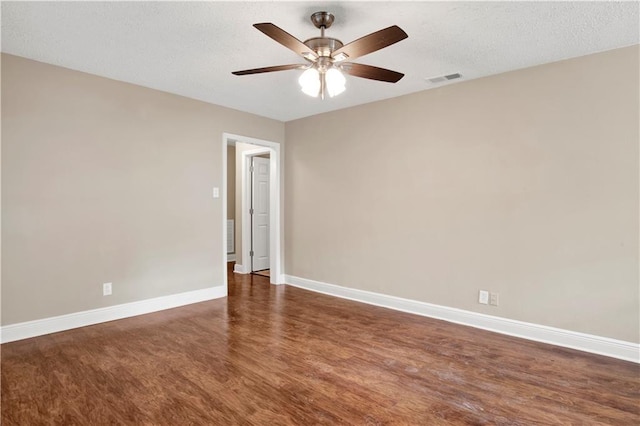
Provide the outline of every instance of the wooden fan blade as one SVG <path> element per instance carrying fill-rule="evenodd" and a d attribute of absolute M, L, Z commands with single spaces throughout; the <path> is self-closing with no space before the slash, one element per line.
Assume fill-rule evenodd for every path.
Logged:
<path fill-rule="evenodd" d="M 339 66 L 346 73 L 358 77 L 375 80 L 394 83 L 400 80 L 404 75 L 404 74 L 391 70 L 368 65 L 353 63 L 349 63 Z"/>
<path fill-rule="evenodd" d="M 341 61 L 347 59 L 351 60 L 379 50 L 398 42 L 409 36 L 399 27 L 394 25 L 365 36 L 345 45 L 341 48 L 333 52 L 331 56 L 337 61 Z"/>
<path fill-rule="evenodd" d="M 237 71 L 232 72 L 232 74 L 237 75 L 244 75 L 264 73 L 270 72 L 281 71 L 296 69 L 302 69 L 307 67 L 303 64 L 291 64 L 289 65 L 283 65 L 266 67 L 260 68 L 252 69 Z"/>
<path fill-rule="evenodd" d="M 290 34 L 275 25 L 271 23 L 258 23 L 253 26 L 277 42 L 298 54 L 310 60 L 314 60 L 318 58 L 318 55 L 311 49 L 299 40 Z"/>

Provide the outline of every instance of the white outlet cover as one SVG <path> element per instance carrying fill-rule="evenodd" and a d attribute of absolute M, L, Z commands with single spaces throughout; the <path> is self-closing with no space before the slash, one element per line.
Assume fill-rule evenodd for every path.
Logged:
<path fill-rule="evenodd" d="M 213 190 L 213 198 L 219 198 L 220 194 L 219 196 L 219 189 L 218 187 L 214 187 Z"/>
<path fill-rule="evenodd" d="M 483 304 L 488 304 L 489 302 L 489 292 L 487 291 L 481 291 L 483 290 L 479 291 L 479 296 L 478 303 Z"/>
<path fill-rule="evenodd" d="M 490 299 L 489 304 L 493 306 L 498 306 L 499 302 L 499 294 L 497 293 L 490 293 Z"/>

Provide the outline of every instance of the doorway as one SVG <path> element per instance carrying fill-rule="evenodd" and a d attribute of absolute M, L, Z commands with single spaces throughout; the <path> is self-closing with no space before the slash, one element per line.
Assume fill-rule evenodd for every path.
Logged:
<path fill-rule="evenodd" d="M 267 155 L 269 180 L 268 187 L 268 227 L 267 231 L 268 263 L 269 279 L 271 284 L 284 284 L 283 255 L 281 217 L 281 200 L 280 196 L 282 186 L 281 175 L 281 148 L 279 143 L 231 134 L 223 133 L 222 147 L 224 170 L 222 187 L 228 191 L 226 186 L 227 155 L 227 145 L 247 144 L 254 145 L 253 149 L 237 152 L 237 182 L 235 224 L 236 233 L 235 244 L 236 265 L 235 263 L 233 273 L 249 274 L 254 269 L 250 264 L 251 230 L 252 226 L 249 212 L 250 198 L 249 180 L 247 178 L 247 159 L 253 157 Z M 227 244 L 227 206 L 223 205 L 223 231 L 224 251 L 226 254 Z M 224 268 L 224 282 L 227 286 L 227 269 Z M 226 193 L 222 200 L 226 204 L 227 200 Z"/>

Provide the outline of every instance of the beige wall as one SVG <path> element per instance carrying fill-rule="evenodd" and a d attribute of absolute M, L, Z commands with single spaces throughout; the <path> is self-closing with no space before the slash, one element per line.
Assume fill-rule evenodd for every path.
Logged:
<path fill-rule="evenodd" d="M 635 342 L 639 342 L 638 212 L 638 47 L 632 47 L 463 83 L 287 123 L 283 123 L 181 97 L 2 54 L 2 321 L 4 325 L 223 284 L 221 200 L 211 199 L 211 187 L 222 185 L 221 142 L 222 131 L 284 143 L 286 271 L 289 275 Z M 500 292 L 501 304 L 496 308 L 476 304 L 478 289 Z M 114 282 L 114 296 L 101 296 L 102 282 Z M 316 128 L 332 128 L 331 138 Z"/>
<path fill-rule="evenodd" d="M 223 285 L 225 267 L 222 250 L 222 199 L 212 199 L 212 187 L 222 185 L 222 133 L 226 132 L 280 142 L 284 141 L 284 125 L 276 121 L 149 89 L 7 55 L 2 55 L 2 319 L 4 325 L 215 286 Z M 113 296 L 102 297 L 102 282 L 113 282 Z"/>
<path fill-rule="evenodd" d="M 494 76 L 286 123 L 285 237 L 286 274 L 329 283 L 639 343 L 638 217 L 639 121 L 638 46 Z M 478 289 L 500 292 L 499 308 L 477 304 Z"/>

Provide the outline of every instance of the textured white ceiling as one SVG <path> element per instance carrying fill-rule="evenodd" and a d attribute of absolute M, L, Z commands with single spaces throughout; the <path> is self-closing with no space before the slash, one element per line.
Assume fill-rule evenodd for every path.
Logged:
<path fill-rule="evenodd" d="M 448 84 L 639 43 L 639 2 L 377 2 L 324 1 L 312 2 L 3 2 L 1 6 L 3 52 L 177 94 L 284 121 L 437 87 L 425 79 L 458 72 L 464 77 Z M 406 77 L 395 84 L 348 77 L 346 92 L 335 98 L 322 100 L 306 96 L 298 89 L 297 70 L 246 76 L 232 76 L 231 71 L 304 61 L 251 26 L 256 22 L 272 22 L 301 40 L 320 35 L 308 17 L 318 10 L 331 11 L 337 18 L 327 35 L 347 42 L 396 23 L 408 33 L 408 39 L 354 61 L 404 72 Z"/>

